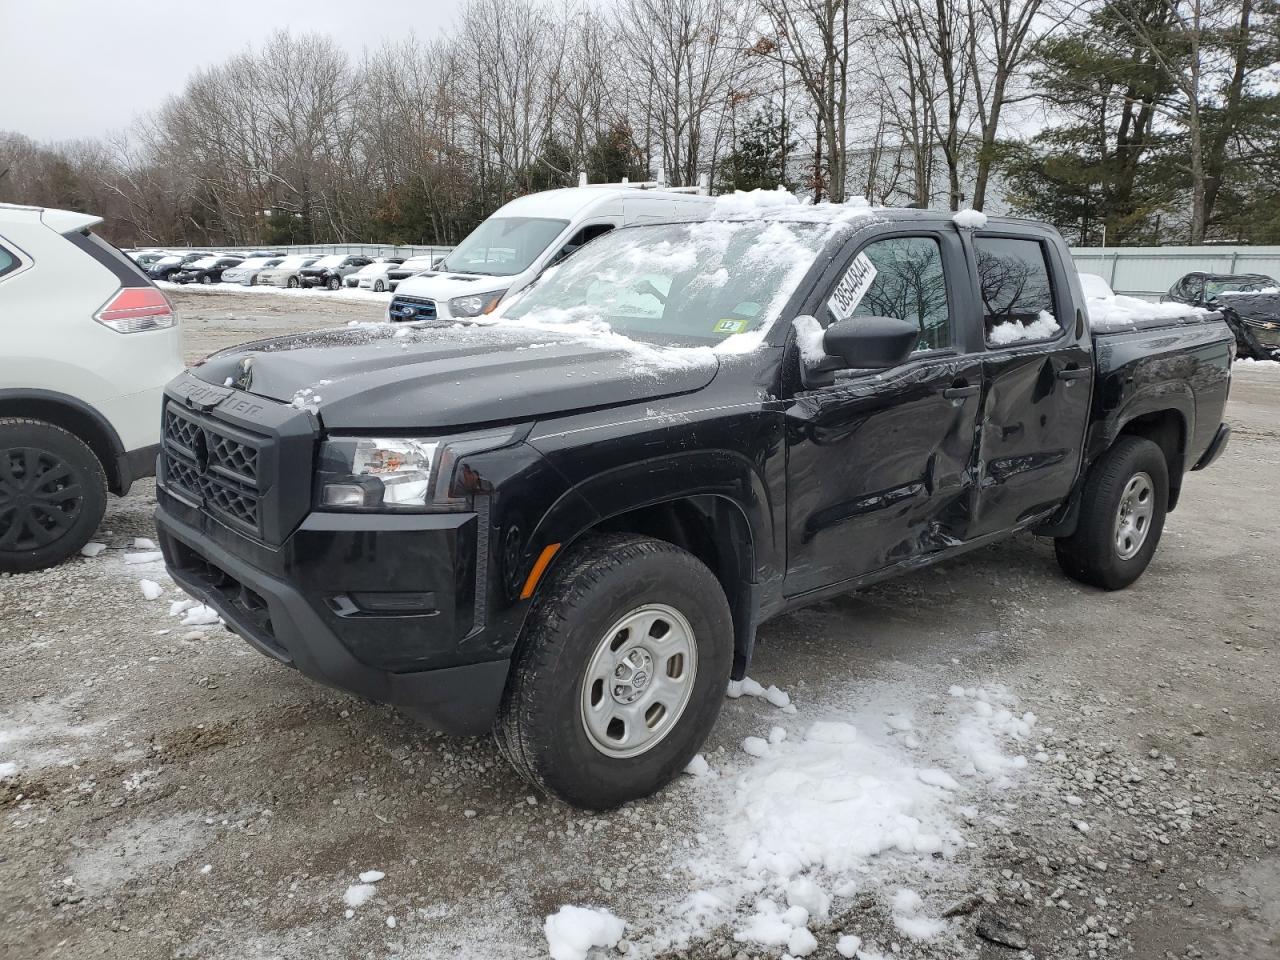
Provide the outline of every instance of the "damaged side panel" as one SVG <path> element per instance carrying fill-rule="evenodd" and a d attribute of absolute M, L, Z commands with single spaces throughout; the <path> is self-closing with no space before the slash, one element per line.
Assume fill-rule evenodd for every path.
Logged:
<path fill-rule="evenodd" d="M 981 383 L 982 365 L 977 358 L 926 360 L 892 378 L 865 376 L 797 396 L 787 415 L 789 547 L 785 593 L 791 597 L 968 540 L 975 498 L 975 462 L 980 393 L 965 389 Z"/>

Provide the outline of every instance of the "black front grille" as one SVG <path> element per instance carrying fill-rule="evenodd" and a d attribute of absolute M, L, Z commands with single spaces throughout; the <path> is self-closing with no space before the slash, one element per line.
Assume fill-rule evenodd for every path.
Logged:
<path fill-rule="evenodd" d="M 207 418 L 185 411 L 171 403 L 164 408 L 162 458 L 163 480 L 177 494 L 190 500 L 221 519 L 257 535 L 262 531 L 261 493 L 265 485 L 259 475 L 259 449 L 254 443 L 258 440 Z"/>
<path fill-rule="evenodd" d="M 407 322 L 433 320 L 437 318 L 437 308 L 434 300 L 408 296 L 395 296 L 392 301 L 390 309 L 390 315 L 393 321 Z"/>

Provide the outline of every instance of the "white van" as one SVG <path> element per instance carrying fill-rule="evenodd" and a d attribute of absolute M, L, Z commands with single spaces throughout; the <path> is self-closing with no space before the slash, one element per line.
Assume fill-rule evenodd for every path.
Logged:
<path fill-rule="evenodd" d="M 400 281 L 386 315 L 392 323 L 473 317 L 492 312 L 502 301 L 525 288 L 546 269 L 595 237 L 621 226 L 647 222 L 704 219 L 711 211 L 715 201 L 707 195 L 683 191 L 694 188 L 650 189 L 651 184 L 582 186 L 534 193 L 507 203 L 472 231 L 435 269 Z"/>

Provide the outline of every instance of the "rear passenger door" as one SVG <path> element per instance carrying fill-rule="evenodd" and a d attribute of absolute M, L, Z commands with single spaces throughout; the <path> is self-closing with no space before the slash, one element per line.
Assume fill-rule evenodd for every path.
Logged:
<path fill-rule="evenodd" d="M 974 495 L 973 481 L 983 353 L 962 322 L 969 276 L 959 236 L 949 223 L 934 230 L 885 231 L 848 250 L 838 269 L 823 282 L 808 309 L 825 328 L 834 318 L 829 299 L 858 256 L 870 261 L 875 276 L 850 312 L 852 317 L 889 316 L 910 321 L 921 330 L 917 348 L 904 365 L 884 371 L 844 370 L 831 384 L 797 392 L 787 412 L 788 597 L 868 575 L 884 567 L 943 550 L 966 539 Z"/>
<path fill-rule="evenodd" d="M 983 366 L 984 389 L 979 464 L 979 495 L 970 536 L 977 537 L 1009 530 L 1052 511 L 1068 496 L 1080 468 L 1091 395 L 1093 364 L 1090 336 L 1081 307 L 1076 305 L 1067 271 L 1074 268 L 1062 261 L 1061 246 L 1046 235 L 979 232 L 972 238 L 971 253 L 986 348 Z"/>

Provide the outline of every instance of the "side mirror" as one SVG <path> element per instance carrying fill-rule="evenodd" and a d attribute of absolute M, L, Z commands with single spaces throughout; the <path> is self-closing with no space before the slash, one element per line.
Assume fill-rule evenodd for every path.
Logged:
<path fill-rule="evenodd" d="M 845 368 L 864 369 L 886 369 L 901 365 L 909 358 L 920 338 L 920 331 L 916 324 L 898 318 L 878 316 L 852 318 L 834 322 L 826 328 L 823 339 L 823 350 L 831 357 L 839 358 Z"/>

